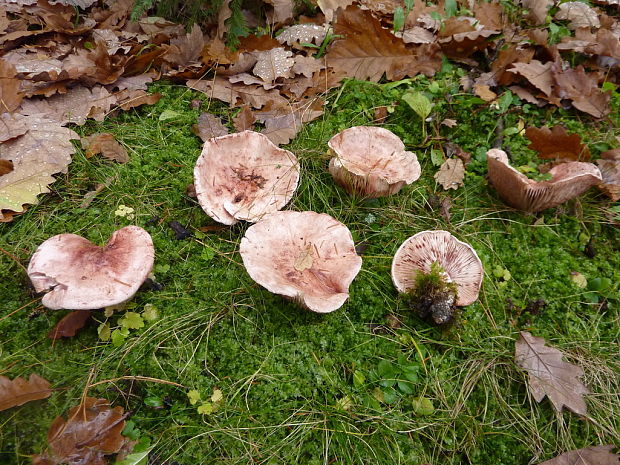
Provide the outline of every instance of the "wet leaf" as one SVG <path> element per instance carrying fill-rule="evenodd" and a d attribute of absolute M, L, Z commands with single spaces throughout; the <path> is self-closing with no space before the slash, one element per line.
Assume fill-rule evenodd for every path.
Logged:
<path fill-rule="evenodd" d="M 0 60 L 0 113 L 8 112 L 12 112 L 19 107 L 23 97 L 23 95 L 20 91 L 20 83 L 18 79 L 16 79 L 16 70 L 14 65 L 1 58 Z"/>
<path fill-rule="evenodd" d="M 96 154 L 100 154 L 105 158 L 114 160 L 120 163 L 125 163 L 129 161 L 129 156 L 125 148 L 121 144 L 117 142 L 113 134 L 109 133 L 98 133 L 89 136 L 82 140 L 82 146 L 86 151 L 86 156 L 91 157 Z"/>
<path fill-rule="evenodd" d="M 546 346 L 544 338 L 534 337 L 528 332 L 522 331 L 515 347 L 515 360 L 517 364 L 528 372 L 528 388 L 535 400 L 539 403 L 546 395 L 557 411 L 561 413 L 563 406 L 577 414 L 586 415 L 587 407 L 582 395 L 590 392 L 578 379 L 584 374 L 583 369 L 562 360 L 562 352 L 554 348 Z"/>
<path fill-rule="evenodd" d="M 285 43 L 290 46 L 294 44 L 314 43 L 316 45 L 320 45 L 326 36 L 326 28 L 327 27 L 315 24 L 310 23 L 306 24 L 299 24 L 291 26 L 285 29 L 277 38 L 278 41 L 283 44 Z"/>
<path fill-rule="evenodd" d="M 80 310 L 76 311 L 73 311 L 64 316 L 48 334 L 48 338 L 54 340 L 64 337 L 72 337 L 76 335 L 78 331 L 84 327 L 91 316 L 91 312 L 87 310 Z"/>
<path fill-rule="evenodd" d="M 281 77 L 289 77 L 295 61 L 292 57 L 293 53 L 281 47 L 280 47 L 269 50 L 270 51 L 259 52 L 257 56 L 257 61 L 253 69 L 253 73 L 264 81 L 267 82 L 272 82 Z"/>
<path fill-rule="evenodd" d="M 8 409 L 13 407 L 22 405 L 28 402 L 46 398 L 50 396 L 52 392 L 49 382 L 43 378 L 35 374 L 31 374 L 27 381 L 21 377 L 17 377 L 12 380 L 4 376 L 0 376 L 0 411 Z"/>
<path fill-rule="evenodd" d="M 119 406 L 112 408 L 109 402 L 105 399 L 86 397 L 84 403 L 70 409 L 67 413 L 67 419 L 60 416 L 55 419 L 48 432 L 48 450 L 42 454 L 33 458 L 33 465 L 58 465 L 69 462 L 73 465 L 106 465 L 108 461 L 105 456 L 118 453 L 127 440 L 121 433 L 125 425 L 123 408 Z"/>

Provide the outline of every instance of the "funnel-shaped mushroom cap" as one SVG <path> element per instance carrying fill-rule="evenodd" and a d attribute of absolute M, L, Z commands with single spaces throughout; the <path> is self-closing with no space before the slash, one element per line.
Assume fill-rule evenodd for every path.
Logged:
<path fill-rule="evenodd" d="M 328 143 L 334 158 L 330 159 L 329 170 L 336 182 L 344 187 L 348 192 L 362 195 L 368 197 L 380 197 L 397 193 L 406 184 L 410 184 L 420 177 L 421 169 L 415 153 L 405 151 L 404 143 L 392 132 L 383 128 L 375 127 L 358 126 L 347 129 L 333 136 Z"/>
<path fill-rule="evenodd" d="M 538 182 L 532 180 L 509 165 L 507 154 L 503 151 L 498 149 L 492 149 L 487 152 L 488 172 L 490 180 L 504 202 L 517 209 L 529 212 L 538 212 L 558 205 L 582 194 L 592 186 L 598 184 L 602 179 L 600 171 L 595 164 L 583 162 L 565 162 L 554 167 L 548 172 L 552 176 L 551 180 Z"/>
<path fill-rule="evenodd" d="M 42 299 L 42 304 L 51 309 L 69 309 L 78 310 L 95 309 L 118 304 L 130 299 L 146 279 L 152 268 L 154 260 L 154 249 L 151 237 L 145 230 L 136 226 L 127 226 L 115 232 L 105 246 L 101 247 L 78 235 L 72 234 L 62 234 L 51 237 L 42 243 L 34 253 L 28 267 L 28 274 L 37 292 L 49 291 Z"/>
<path fill-rule="evenodd" d="M 238 220 L 257 221 L 265 215 L 279 210 L 285 206 L 296 190 L 299 179 L 299 170 L 297 160 L 292 152 L 276 147 L 265 135 L 250 130 L 211 139 L 205 142 L 202 152 L 196 163 L 194 171 L 195 187 L 198 201 L 205 212 L 218 222 L 229 225 L 235 224 Z"/>
<path fill-rule="evenodd" d="M 416 271 L 430 273 L 432 264 L 436 262 L 441 266 L 447 275 L 447 280 L 456 284 L 457 288 L 457 296 L 456 305 L 463 306 L 473 303 L 478 297 L 483 277 L 483 269 L 482 264 L 475 251 L 470 245 L 458 240 L 447 231 L 439 230 L 435 231 L 424 231 L 411 236 L 400 246 L 393 259 L 391 271 L 393 282 L 398 291 L 402 293 L 411 290 L 415 285 Z"/>
<path fill-rule="evenodd" d="M 351 234 L 347 227 L 330 216 L 309 211 L 304 212 L 282 211 L 269 215 L 248 229 L 240 244 L 240 252 L 244 265 L 252 279 L 273 293 L 293 298 L 312 311 L 323 313 L 331 312 L 341 307 L 348 297 L 348 287 L 361 269 L 362 259 L 357 255 Z"/>

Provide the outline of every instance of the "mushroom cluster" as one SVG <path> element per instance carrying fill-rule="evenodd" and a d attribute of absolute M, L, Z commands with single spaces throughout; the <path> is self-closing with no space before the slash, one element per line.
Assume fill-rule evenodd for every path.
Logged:
<path fill-rule="evenodd" d="M 329 170 L 336 182 L 342 186 L 350 193 L 372 198 L 390 195 L 399 192 L 404 185 L 410 184 L 419 178 L 421 173 L 421 167 L 414 153 L 406 151 L 403 142 L 389 130 L 379 127 L 359 126 L 346 129 L 332 137 L 328 143 L 332 157 L 329 164 Z"/>
<path fill-rule="evenodd" d="M 398 291 L 402 293 L 413 293 L 414 303 L 422 317 L 430 317 L 438 324 L 449 323 L 454 315 L 454 306 L 464 306 L 472 304 L 478 297 L 483 277 L 483 269 L 482 264 L 475 251 L 471 246 L 457 239 L 446 231 L 423 231 L 408 238 L 398 249 L 393 259 L 391 270 L 393 282 Z"/>
<path fill-rule="evenodd" d="M 198 201 L 205 212 L 216 221 L 228 225 L 234 224 L 240 220 L 255 222 L 265 215 L 279 210 L 287 204 L 296 190 L 299 179 L 299 169 L 297 159 L 292 152 L 278 148 L 263 134 L 251 131 L 245 131 L 210 139 L 206 141 L 194 168 L 194 183 Z"/>
<path fill-rule="evenodd" d="M 33 254 L 28 267 L 28 273 L 36 292 L 46 292 L 42 299 L 43 305 L 51 309 L 91 310 L 119 304 L 130 299 L 146 279 L 152 268 L 154 260 L 154 249 L 152 240 L 148 232 L 137 226 L 128 226 L 114 232 L 107 244 L 101 247 L 78 235 L 72 234 L 62 234 L 51 237 L 42 243 Z"/>
<path fill-rule="evenodd" d="M 249 227 L 241 241 L 240 252 L 245 267 L 252 279 L 270 291 L 293 299 L 310 310 L 320 313 L 328 313 L 340 308 L 349 296 L 348 287 L 361 269 L 362 259 L 357 255 L 351 233 L 346 226 L 328 215 L 312 212 L 281 211 L 271 214 L 259 222 Z"/>

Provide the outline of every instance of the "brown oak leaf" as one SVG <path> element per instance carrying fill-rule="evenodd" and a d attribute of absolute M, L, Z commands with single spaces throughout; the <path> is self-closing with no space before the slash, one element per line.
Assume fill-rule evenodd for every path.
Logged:
<path fill-rule="evenodd" d="M 262 111 L 258 111 L 254 113 L 257 120 L 265 124 L 265 129 L 261 131 L 264 134 L 276 145 L 288 144 L 297 134 L 300 130 L 303 123 L 311 121 L 323 114 L 323 101 L 320 99 L 315 99 L 310 102 L 305 102 L 294 105 L 279 107 L 275 107 L 272 105 L 267 105 Z"/>
<path fill-rule="evenodd" d="M 14 65 L 0 58 L 0 113 L 8 112 L 12 112 L 20 105 L 23 95 L 20 91 L 20 81 L 16 77 L 16 70 Z"/>
<path fill-rule="evenodd" d="M 431 77 L 441 66 L 441 58 L 439 52 L 439 46 L 435 44 L 424 44 L 415 48 L 408 48 L 404 41 L 382 27 L 381 22 L 373 17 L 371 12 L 354 7 L 350 7 L 338 13 L 334 28 L 334 33 L 343 37 L 335 41 L 330 45 L 326 60 L 328 65 L 350 77 L 377 82 L 385 74 L 389 80 L 398 80 L 407 76 L 411 77 L 421 73 Z"/>
<path fill-rule="evenodd" d="M 296 24 L 285 29 L 276 39 L 282 44 L 286 43 L 290 46 L 295 44 L 312 43 L 316 45 L 320 45 L 326 36 L 327 30 L 325 26 L 310 23 L 306 24 Z"/>
<path fill-rule="evenodd" d="M 85 326 L 91 315 L 91 311 L 87 310 L 80 310 L 76 311 L 73 311 L 64 316 L 54 327 L 48 334 L 48 338 L 54 340 L 64 337 L 73 337 L 81 329 Z"/>
<path fill-rule="evenodd" d="M 554 83 L 554 79 L 552 71 L 553 62 L 543 63 L 537 60 L 533 60 L 528 63 L 518 62 L 512 64 L 512 68 L 508 69 L 509 72 L 519 74 L 529 81 L 534 86 L 541 91 L 548 97 L 552 95 Z"/>
<path fill-rule="evenodd" d="M 205 44 L 203 33 L 198 25 L 194 24 L 190 32 L 183 36 L 171 39 L 170 44 L 170 48 L 164 56 L 165 60 L 177 66 L 184 67 L 199 61 Z"/>
<path fill-rule="evenodd" d="M 557 92 L 560 98 L 566 98 L 571 100 L 574 107 L 597 118 L 601 118 L 610 113 L 609 102 L 612 95 L 608 92 L 603 92 L 598 86 L 598 78 L 594 75 L 589 75 L 585 72 L 584 67 L 580 65 L 575 68 L 569 68 L 564 70 L 554 65 L 553 75 L 558 88 Z"/>
<path fill-rule="evenodd" d="M 217 77 L 212 80 L 187 80 L 187 86 L 193 89 L 204 93 L 210 97 L 229 103 L 233 107 L 242 104 L 248 104 L 255 108 L 261 108 L 272 100 L 277 106 L 287 106 L 288 100 L 281 96 L 277 90 L 266 90 L 261 86 L 255 85 L 249 86 L 231 83 L 227 80 Z"/>
<path fill-rule="evenodd" d="M 325 16 L 326 21 L 331 24 L 335 12 L 340 8 L 345 9 L 355 1 L 353 0 L 317 0 L 317 4 Z"/>
<path fill-rule="evenodd" d="M 225 135 L 229 133 L 228 128 L 224 126 L 220 118 L 214 115 L 207 113 L 202 113 L 198 119 L 198 123 L 192 126 L 192 131 L 205 142 L 209 139 Z"/>
<path fill-rule="evenodd" d="M 449 158 L 441 166 L 438 172 L 434 175 L 434 179 L 446 190 L 451 189 L 457 189 L 462 186 L 465 172 L 463 161 L 458 158 Z"/>
<path fill-rule="evenodd" d="M 530 127 L 526 129 L 525 134 L 530 141 L 529 148 L 538 152 L 538 156 L 543 159 L 554 160 L 563 160 L 586 161 L 590 161 L 590 152 L 587 146 L 583 144 L 579 135 L 575 134 L 568 134 L 563 126 L 555 126 L 552 128 L 544 127 L 540 128 Z"/>
<path fill-rule="evenodd" d="M 618 465 L 620 459 L 620 455 L 612 452 L 615 447 L 614 445 L 599 445 L 571 451 L 562 454 L 544 462 L 542 462 L 538 465 Z"/>
<path fill-rule="evenodd" d="M 268 17 L 269 21 L 273 23 L 281 23 L 285 22 L 293 17 L 294 4 L 293 0 L 265 0 L 265 2 L 273 6 L 273 11 Z"/>
<path fill-rule="evenodd" d="M 121 433 L 124 428 L 126 415 L 120 406 L 112 408 L 110 403 L 105 399 L 86 397 L 83 403 L 70 409 L 67 414 L 67 419 L 60 416 L 54 420 L 48 432 L 48 450 L 42 454 L 33 458 L 33 465 L 58 465 L 64 463 L 70 463 L 74 465 L 105 465 L 109 462 L 104 456 L 118 453 L 127 440 Z"/>
<path fill-rule="evenodd" d="M 244 105 L 238 115 L 233 118 L 233 125 L 238 132 L 241 132 L 247 130 L 252 130 L 256 119 L 249 105 Z"/>
<path fill-rule="evenodd" d="M 547 14 L 550 7 L 554 4 L 554 0 L 520 0 L 520 2 L 523 6 L 529 10 L 529 14 L 528 19 L 530 19 L 534 25 L 539 25 L 545 23 Z"/>
<path fill-rule="evenodd" d="M 0 376 L 0 411 L 8 409 L 13 407 L 22 405 L 28 402 L 46 398 L 50 396 L 52 392 L 49 382 L 43 378 L 35 374 L 30 374 L 28 381 L 18 376 L 12 380 L 4 376 Z"/>
<path fill-rule="evenodd" d="M 89 136 L 82 140 L 82 146 L 86 151 L 86 156 L 91 157 L 96 154 L 100 154 L 104 157 L 121 163 L 125 163 L 129 161 L 129 156 L 126 149 L 116 140 L 113 134 L 109 133 L 98 133 Z"/>
<path fill-rule="evenodd" d="M 515 346 L 515 360 L 517 364 L 528 372 L 528 388 L 535 400 L 539 403 L 546 395 L 557 411 L 561 412 L 564 407 L 577 414 L 586 415 L 587 407 L 582 395 L 590 392 L 578 379 L 585 373 L 582 368 L 562 360 L 563 354 L 559 350 L 545 345 L 546 341 L 542 338 L 532 336 L 529 332 L 521 331 Z"/>
<path fill-rule="evenodd" d="M 28 129 L 22 117 L 12 115 L 8 113 L 0 113 L 0 142 L 4 142 L 6 141 L 25 134 Z"/>
<path fill-rule="evenodd" d="M 281 77 L 290 77 L 291 69 L 295 63 L 295 61 L 292 57 L 293 53 L 281 47 L 278 47 L 267 51 L 257 52 L 257 61 L 253 69 L 253 73 L 264 81 L 271 83 Z"/>

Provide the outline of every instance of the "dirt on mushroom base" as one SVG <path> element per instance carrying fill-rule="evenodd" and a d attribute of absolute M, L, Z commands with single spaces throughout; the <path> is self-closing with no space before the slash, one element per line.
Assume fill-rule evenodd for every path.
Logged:
<path fill-rule="evenodd" d="M 414 280 L 415 284 L 406 294 L 410 307 L 419 313 L 421 318 L 431 321 L 438 325 L 445 325 L 453 322 L 457 312 L 456 302 L 458 297 L 458 289 L 455 283 L 445 279 L 447 275 L 444 269 L 437 261 L 432 264 L 429 274 L 419 270 L 415 272 Z"/>

